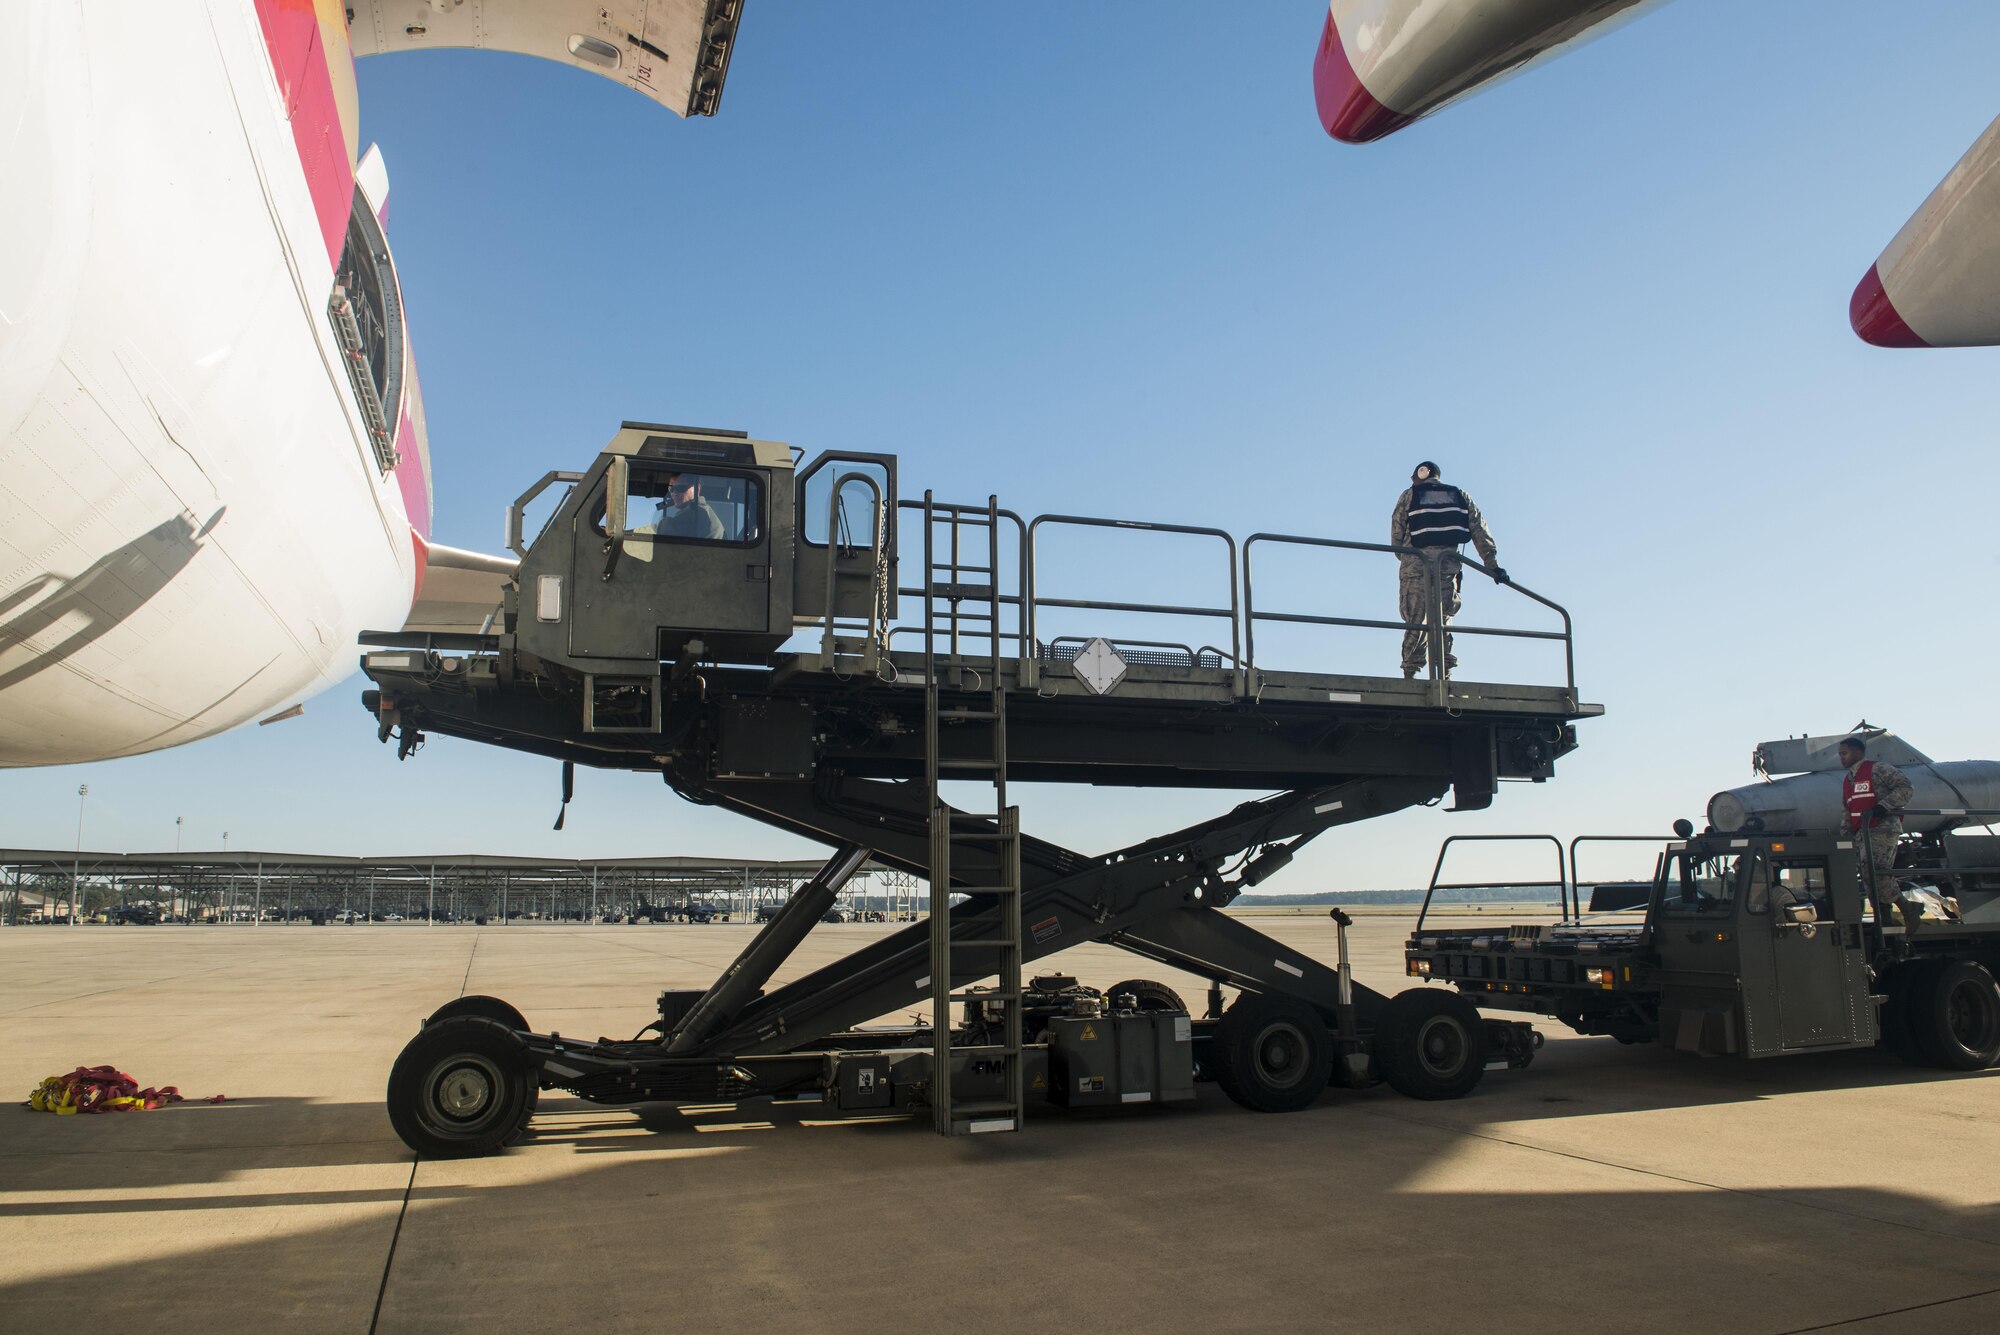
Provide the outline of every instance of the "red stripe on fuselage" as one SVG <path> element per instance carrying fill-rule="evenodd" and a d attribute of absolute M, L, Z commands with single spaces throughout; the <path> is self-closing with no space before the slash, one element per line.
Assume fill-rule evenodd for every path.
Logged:
<path fill-rule="evenodd" d="M 430 509 L 429 480 L 425 472 L 409 416 L 406 410 L 399 421 L 396 444 L 399 460 L 394 472 L 405 506 L 407 517 L 414 532 L 427 539 L 430 533 Z"/>
<path fill-rule="evenodd" d="M 280 89 L 330 264 L 337 267 L 352 205 L 354 184 L 349 147 L 346 143 L 314 0 L 255 0 L 257 14 Z M 351 54 L 342 51 L 336 58 L 351 59 Z"/>

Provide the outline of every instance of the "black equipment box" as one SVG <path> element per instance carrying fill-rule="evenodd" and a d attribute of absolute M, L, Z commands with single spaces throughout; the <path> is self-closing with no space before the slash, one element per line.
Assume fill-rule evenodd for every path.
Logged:
<path fill-rule="evenodd" d="M 1117 1106 L 1122 1104 L 1185 1101 L 1194 1098 L 1191 1021 L 1185 1012 L 1118 1013 L 1094 1018 L 1060 1017 L 1050 1020 L 1050 1101 L 1065 1107 Z"/>

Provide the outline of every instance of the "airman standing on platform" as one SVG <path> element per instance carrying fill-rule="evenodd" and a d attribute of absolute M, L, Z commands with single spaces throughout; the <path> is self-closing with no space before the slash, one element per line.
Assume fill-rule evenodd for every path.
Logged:
<path fill-rule="evenodd" d="M 1903 828 L 1900 812 L 1910 801 L 1914 792 L 1910 780 L 1890 763 L 1865 759 L 1866 740 L 1852 735 L 1838 745 L 1838 758 L 1847 771 L 1843 780 L 1843 833 L 1865 834 L 1872 873 L 1869 884 L 1878 926 L 1894 921 L 1898 885 L 1892 873 L 1896 850 Z"/>
<path fill-rule="evenodd" d="M 1459 550 L 1469 540 L 1498 583 L 1508 583 L 1507 573 L 1497 565 L 1497 547 L 1475 503 L 1460 489 L 1442 482 L 1438 464 L 1424 460 L 1412 473 L 1412 485 L 1399 496 L 1392 517 L 1389 542 L 1396 546 L 1417 548 L 1419 553 L 1400 556 L 1399 615 L 1408 628 L 1403 638 L 1401 660 L 1404 678 L 1414 678 L 1427 661 L 1427 569 L 1435 568 L 1441 594 L 1442 618 L 1447 625 L 1459 609 L 1463 568 Z M 1457 666 L 1448 632 L 1442 637 L 1446 668 Z"/>

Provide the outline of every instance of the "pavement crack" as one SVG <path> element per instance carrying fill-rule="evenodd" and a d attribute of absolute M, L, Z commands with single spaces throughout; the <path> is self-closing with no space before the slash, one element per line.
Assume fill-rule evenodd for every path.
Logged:
<path fill-rule="evenodd" d="M 2000 1248 L 2000 1242 L 1945 1229 L 1889 1218 L 1863 1211 L 1804 1201 L 1782 1194 L 1742 1187 L 1736 1187 L 1509 1138 L 1502 1135 L 1454 1126 L 1446 1122 L 1368 1109 L 1368 1116 L 1420 1125 L 1458 1135 L 1689 1186 L 1782 1204 L 1802 1209 L 1846 1217 L 1935 1236 Z"/>
<path fill-rule="evenodd" d="M 403 1223 L 407 1215 L 415 1178 L 421 1159 L 413 1159 L 409 1179 L 406 1185 L 385 1262 L 369 1326 L 369 1335 L 376 1335 L 379 1324 L 384 1298 L 392 1269 Z"/>
<path fill-rule="evenodd" d="M 475 933 L 472 940 L 472 948 L 468 955 L 468 959 L 465 971 L 461 981 L 460 997 L 464 997 L 470 974 L 480 943 L 481 937 Z"/>
<path fill-rule="evenodd" d="M 1812 1326 L 1787 1329 L 1778 1335 L 1805 1335 L 1809 1332 L 1823 1331 L 1875 1320 L 1885 1317 L 1950 1305 L 2000 1293 L 2000 1287 L 1963 1295 L 1890 1309 Z"/>

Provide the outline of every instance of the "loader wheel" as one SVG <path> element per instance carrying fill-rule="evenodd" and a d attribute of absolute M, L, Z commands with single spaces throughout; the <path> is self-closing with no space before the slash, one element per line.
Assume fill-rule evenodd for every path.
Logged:
<path fill-rule="evenodd" d="M 1327 1086 L 1331 1071 L 1331 1038 L 1317 1010 L 1302 1001 L 1282 995 L 1244 993 L 1227 1009 L 1214 1033 L 1215 1076 L 1225 1093 L 1237 1104 L 1261 1112 L 1295 1111 L 1309 1106 Z"/>
<path fill-rule="evenodd" d="M 522 1040 L 502 1023 L 482 1016 L 456 1016 L 428 1024 L 406 1046 L 393 1065 L 386 1094 L 390 1120 L 399 1137 L 419 1155 L 432 1158 L 475 1157 L 493 1153 L 512 1140 L 526 1122 L 533 1085 Z"/>
<path fill-rule="evenodd" d="M 456 998 L 441 1005 L 426 1020 L 427 1025 L 446 1019 L 461 1016 L 474 1016 L 495 1020 L 515 1031 L 528 1031 L 529 1025 L 522 1013 L 509 1003 L 496 997 L 474 994 Z"/>
<path fill-rule="evenodd" d="M 1121 995 L 1130 995 L 1135 999 L 1136 1009 L 1143 1013 L 1166 1012 L 1187 1012 L 1187 1007 L 1177 991 L 1168 985 L 1154 980 L 1133 979 L 1122 982 L 1107 990 L 1105 995 L 1108 1000 Z"/>
<path fill-rule="evenodd" d="M 2000 990 L 1991 974 L 1977 964 L 1965 961 L 1950 961 L 1929 969 L 1912 985 L 1909 1023 L 1917 1047 L 1930 1065 L 1964 1071 L 1984 1069 L 2000 1061 Z"/>
<path fill-rule="evenodd" d="M 1385 1080 L 1398 1091 L 1413 1098 L 1437 1100 L 1463 1097 L 1477 1085 L 1484 1072 L 1486 1049 L 1484 1026 L 1472 1001 L 1455 991 L 1415 987 L 1393 996 L 1385 1005 L 1375 1033 L 1375 1054 Z"/>

